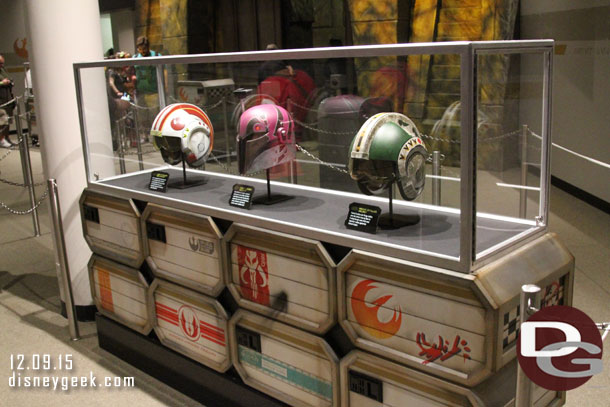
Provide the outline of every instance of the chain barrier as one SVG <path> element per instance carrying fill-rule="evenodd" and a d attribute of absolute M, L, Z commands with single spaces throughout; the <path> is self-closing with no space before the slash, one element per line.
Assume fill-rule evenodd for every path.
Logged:
<path fill-rule="evenodd" d="M 307 107 L 299 104 L 295 102 L 291 99 L 289 99 L 288 102 L 289 104 L 301 109 L 313 112 L 319 112 L 319 110 L 315 108 L 311 107 Z"/>
<path fill-rule="evenodd" d="M 354 135 L 358 132 L 357 131 L 353 132 L 337 132 L 326 130 L 320 129 L 316 127 L 311 126 L 311 123 L 305 123 L 300 121 L 293 117 L 293 121 L 299 125 L 307 129 L 320 133 L 324 134 L 339 135 Z M 316 124 L 318 123 L 314 123 L 312 124 Z"/>
<path fill-rule="evenodd" d="M 3 154 L 1 158 L 0 156 L 0 162 L 10 155 L 13 150 L 15 149 L 16 145 L 13 145 L 7 149 L 6 153 Z"/>
<path fill-rule="evenodd" d="M 306 123 L 293 118 L 293 121 L 299 125 L 307 129 L 320 133 L 324 134 L 339 135 L 353 135 L 357 133 L 357 131 L 347 132 L 341 132 L 325 130 L 313 126 L 318 123 Z M 519 130 L 514 130 L 514 131 L 504 134 L 496 136 L 483 139 L 479 139 L 479 142 L 491 142 L 497 140 L 514 136 L 519 134 L 522 132 Z M 459 140 L 455 140 L 427 135 L 428 134 L 422 134 L 422 138 L 443 142 L 451 143 L 455 144 L 459 144 L 462 142 Z"/>
<path fill-rule="evenodd" d="M 514 131 L 496 136 L 492 137 L 478 139 L 478 142 L 489 142 L 510 137 L 521 134 L 521 130 L 514 130 Z M 455 144 L 459 144 L 462 142 L 459 140 L 455 140 L 427 135 L 428 134 L 422 134 L 422 138 L 429 139 L 442 142 L 454 143 Z"/>
<path fill-rule="evenodd" d="M 553 146 L 559 149 L 569 153 L 583 159 L 603 167 L 610 169 L 610 164 L 603 162 L 573 151 L 557 144 L 555 143 L 551 143 L 552 145 Z M 543 140 L 541 136 L 532 131 L 528 128 L 528 133 L 541 140 Z"/>
<path fill-rule="evenodd" d="M 3 202 L 0 201 L 0 206 L 4 209 L 8 211 L 10 213 L 16 215 L 27 215 L 31 213 L 37 209 L 47 197 L 49 192 L 48 188 L 47 188 L 35 205 L 35 206 L 29 209 L 24 211 L 16 210 L 12 208 L 11 208 Z"/>
<path fill-rule="evenodd" d="M 233 170 L 225 164 L 220 161 L 219 160 L 214 154 L 210 153 L 210 158 L 228 173 L 231 175 L 238 176 L 254 177 L 266 171 L 267 170 L 260 170 L 254 173 L 242 175 Z"/>
<path fill-rule="evenodd" d="M 127 156 L 131 156 L 140 154 L 145 155 L 145 154 L 149 154 L 157 152 L 157 150 L 153 149 L 148 150 L 144 150 L 140 152 L 136 151 L 138 150 L 133 150 L 129 149 L 124 151 L 123 154 Z"/>
<path fill-rule="evenodd" d="M 212 110 L 218 107 L 218 106 L 222 105 L 223 99 L 220 99 L 219 101 L 214 104 L 209 106 L 194 104 L 204 110 Z M 181 100 L 179 100 L 174 97 L 170 96 L 169 99 L 174 103 L 191 103 L 189 102 L 185 102 Z M 232 103 L 231 101 L 227 100 L 226 101 L 227 104 Z"/>
<path fill-rule="evenodd" d="M 0 161 L 4 160 L 5 158 L 9 156 L 12 152 L 22 141 L 22 139 L 20 138 L 18 138 L 17 143 L 12 145 L 8 148 L 6 153 L 1 157 L 0 156 Z"/>
<path fill-rule="evenodd" d="M 144 106 L 140 106 L 130 101 L 128 101 L 129 105 L 134 108 L 137 109 L 143 110 L 147 110 L 158 109 L 158 107 L 152 107 Z"/>
<path fill-rule="evenodd" d="M 26 184 L 15 182 L 5 179 L 0 177 L 0 182 L 11 186 L 22 187 L 28 187 L 28 185 Z M 34 186 L 40 186 L 45 184 L 45 182 L 41 182 L 37 183 L 34 183 Z"/>
<path fill-rule="evenodd" d="M 327 162 L 325 162 L 314 155 L 298 144 L 296 144 L 297 149 L 303 153 L 317 162 L 334 170 L 344 174 L 348 174 L 350 173 L 346 170 L 338 167 L 337 166 Z"/>
<path fill-rule="evenodd" d="M 18 96 L 8 101 L 3 104 L 0 105 L 0 108 L 2 108 L 9 105 L 13 103 L 18 103 L 18 101 L 21 97 Z"/>

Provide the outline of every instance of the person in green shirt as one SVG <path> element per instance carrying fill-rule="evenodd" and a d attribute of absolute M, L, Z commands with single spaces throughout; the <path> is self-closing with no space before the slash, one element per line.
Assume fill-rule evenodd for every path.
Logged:
<path fill-rule="evenodd" d="M 5 62 L 4 57 L 0 54 L 0 147 L 7 148 L 11 147 L 12 145 L 7 138 L 9 134 L 9 125 L 8 118 L 12 116 L 14 103 L 6 104 L 13 99 L 12 89 L 13 83 L 4 67 Z"/>
<path fill-rule="evenodd" d="M 156 66 L 135 66 L 136 80 L 135 88 L 136 92 L 136 103 L 143 108 L 138 110 L 139 134 L 143 143 L 148 139 L 148 135 L 154 119 L 159 110 L 159 102 L 156 70 Z M 156 56 L 161 56 L 161 54 L 150 49 L 150 43 L 146 36 L 137 37 L 136 46 L 138 53 L 134 56 L 137 58 Z"/>

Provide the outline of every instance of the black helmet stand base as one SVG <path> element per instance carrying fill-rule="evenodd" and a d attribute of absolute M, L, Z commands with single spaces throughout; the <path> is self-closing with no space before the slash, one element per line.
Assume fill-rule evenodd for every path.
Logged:
<path fill-rule="evenodd" d="M 277 194 L 271 194 L 270 175 L 269 169 L 266 170 L 267 188 L 267 194 L 262 196 L 257 197 L 253 199 L 252 203 L 256 205 L 271 205 L 288 200 L 293 199 L 293 196 Z"/>
<path fill-rule="evenodd" d="M 392 183 L 388 189 L 389 205 L 389 212 L 382 214 L 379 218 L 378 225 L 380 229 L 385 230 L 392 230 L 402 228 L 402 227 L 414 225 L 420 222 L 420 216 L 415 214 L 406 215 L 404 214 L 395 214 L 393 211 L 393 186 Z"/>
<path fill-rule="evenodd" d="M 185 161 L 184 153 L 182 153 L 182 161 L 183 175 L 182 180 L 178 180 L 172 181 L 167 184 L 168 188 L 185 189 L 200 185 L 207 184 L 207 178 L 200 176 L 196 176 L 198 175 L 193 176 L 189 179 L 187 179 L 187 175 Z"/>

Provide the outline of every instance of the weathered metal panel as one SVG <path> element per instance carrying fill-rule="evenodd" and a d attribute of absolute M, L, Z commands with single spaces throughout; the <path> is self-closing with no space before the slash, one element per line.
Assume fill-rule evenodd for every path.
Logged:
<path fill-rule="evenodd" d="M 88 266 L 92 297 L 97 308 L 100 313 L 134 330 L 146 335 L 151 331 L 152 327 L 147 310 L 147 296 L 148 284 L 141 273 L 137 270 L 94 254 L 89 261 Z"/>
<path fill-rule="evenodd" d="M 225 235 L 228 267 L 226 279 L 231 292 L 241 307 L 251 310 L 311 332 L 323 334 L 336 322 L 336 283 L 335 264 L 319 241 L 303 238 L 234 223 Z"/>
<path fill-rule="evenodd" d="M 148 294 L 148 307 L 149 317 L 153 324 L 154 329 L 162 344 L 184 355 L 220 372 L 225 372 L 231 365 L 229 348 L 230 344 L 230 338 L 227 332 L 228 315 L 219 302 L 212 298 L 172 283 L 156 278 L 150 288 Z"/>

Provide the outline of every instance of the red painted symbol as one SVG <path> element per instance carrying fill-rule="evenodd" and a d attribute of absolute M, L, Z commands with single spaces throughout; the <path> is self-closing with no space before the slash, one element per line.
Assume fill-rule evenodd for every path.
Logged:
<path fill-rule="evenodd" d="M 443 340 L 443 337 L 439 335 L 438 339 L 438 343 L 429 343 L 426 341 L 425 334 L 421 332 L 417 332 L 416 342 L 421 350 L 418 356 L 425 356 L 426 360 L 421 363 L 425 365 L 439 359 L 443 361 L 447 360 L 463 351 L 464 363 L 467 359 L 471 359 L 468 353 L 472 351 L 467 345 L 467 341 L 461 338 L 457 334 L 450 349 L 448 340 Z"/>
<path fill-rule="evenodd" d="M 199 326 L 200 326 L 199 321 L 193 309 L 184 305 L 179 308 L 178 313 L 180 327 L 185 336 L 189 339 L 193 341 L 197 341 L 200 335 Z"/>
<path fill-rule="evenodd" d="M 170 124 L 172 128 L 173 129 L 177 131 L 181 130 L 186 126 L 180 117 L 174 117 L 170 123 Z"/>
<path fill-rule="evenodd" d="M 352 293 L 351 298 L 351 304 L 353 312 L 357 321 L 366 332 L 377 338 L 382 339 L 386 339 L 395 335 L 401 327 L 402 315 L 400 308 L 394 309 L 394 313 L 391 320 L 387 322 L 381 322 L 378 317 L 379 309 L 388 301 L 392 298 L 392 295 L 385 295 L 371 302 L 373 306 L 367 305 L 365 301 L 366 294 L 372 289 L 377 287 L 372 284 L 376 281 L 370 280 L 364 280 L 357 284 Z"/>
<path fill-rule="evenodd" d="M 180 98 L 183 102 L 187 102 L 188 100 L 188 95 L 186 93 L 185 89 L 181 87 L 179 90 L 179 94 Z"/>
<path fill-rule="evenodd" d="M 239 270 L 240 283 L 243 296 L 247 299 L 263 305 L 269 305 L 269 279 L 267 257 L 265 252 L 237 245 L 237 258 Z"/>
<path fill-rule="evenodd" d="M 186 337 L 193 341 L 197 341 L 201 338 L 212 342 L 225 347 L 225 334 L 223 329 L 214 325 L 203 321 L 199 321 L 193 309 L 185 305 L 181 306 L 179 310 L 173 308 L 159 302 L 155 302 L 156 315 L 158 319 L 169 323 L 175 326 L 179 326 Z"/>

